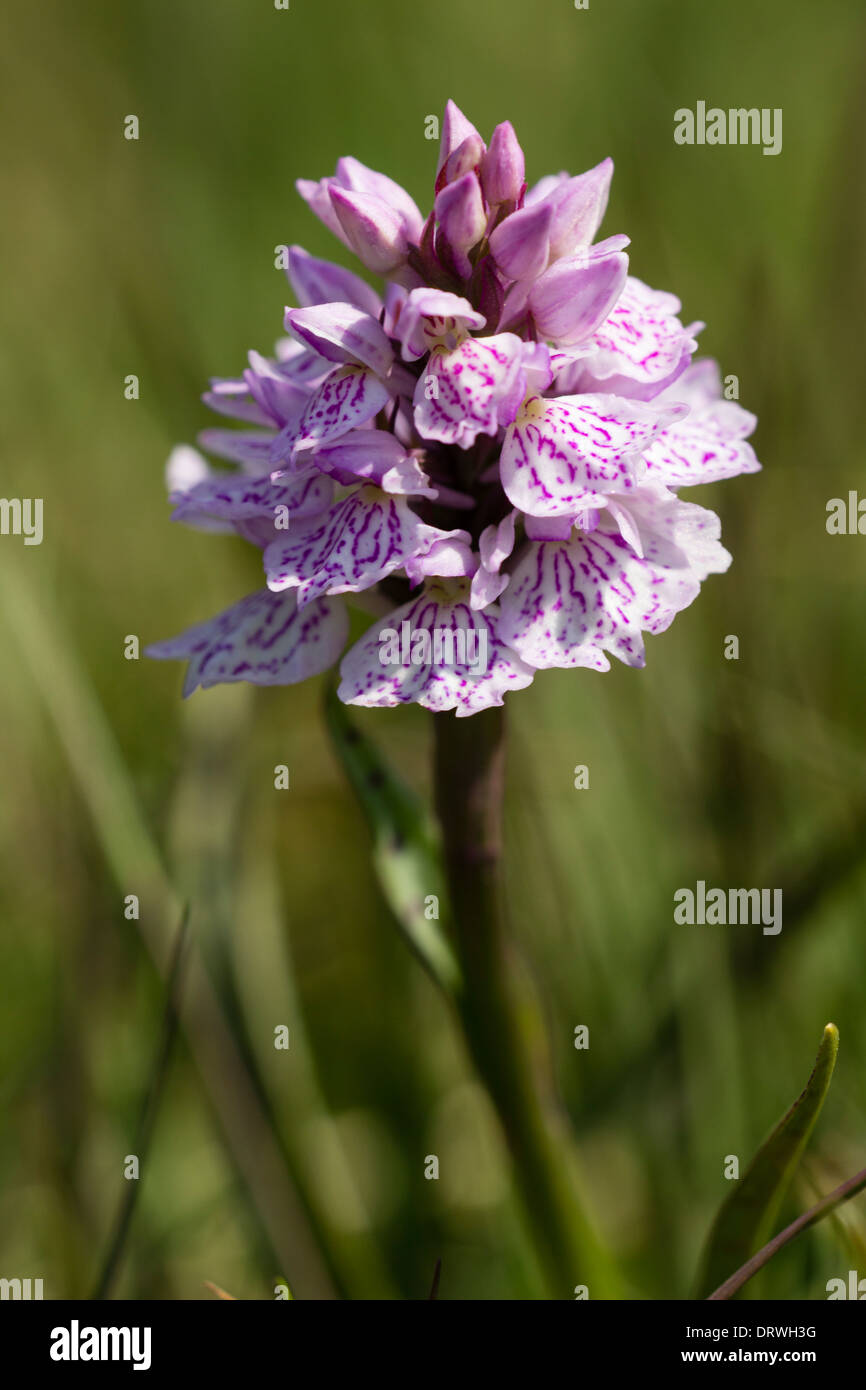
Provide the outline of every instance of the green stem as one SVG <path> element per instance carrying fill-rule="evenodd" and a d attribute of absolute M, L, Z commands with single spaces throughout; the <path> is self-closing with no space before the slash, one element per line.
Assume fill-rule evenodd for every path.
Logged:
<path fill-rule="evenodd" d="M 590 1298 L 617 1296 L 615 1276 L 583 1213 L 574 1175 L 570 1138 L 554 1097 L 551 1074 L 542 1075 L 527 1039 L 528 1002 L 519 991 L 505 927 L 501 885 L 502 809 L 505 775 L 505 720 L 502 708 L 491 708 L 464 720 L 449 714 L 434 715 L 436 806 L 442 829 L 455 937 L 465 980 L 457 1002 L 469 1050 L 498 1114 L 514 1166 L 515 1184 L 554 1298 L 573 1299 L 575 1286 L 587 1285 Z"/>

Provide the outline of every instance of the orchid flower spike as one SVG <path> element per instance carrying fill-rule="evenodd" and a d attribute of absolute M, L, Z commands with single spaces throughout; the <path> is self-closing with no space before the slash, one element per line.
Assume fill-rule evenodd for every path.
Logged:
<path fill-rule="evenodd" d="M 388 706 L 409 702 L 464 717 L 497 704 L 550 666 L 608 670 L 611 656 L 635 668 L 645 662 L 644 634 L 661 633 L 696 596 L 704 579 L 729 567 L 716 514 L 680 496 L 682 489 L 756 471 L 760 466 L 748 441 L 756 419 L 723 394 L 716 364 L 694 358 L 701 324 L 683 325 L 678 300 L 630 275 L 626 236 L 598 237 L 614 169 L 608 158 L 579 176 L 553 175 L 526 189 L 523 152 L 509 121 L 497 125 L 488 144 L 452 101 L 448 103 L 428 218 L 393 180 L 346 156 L 331 177 L 297 183 L 301 196 L 370 277 L 291 248 L 286 271 L 297 306 L 285 310 L 285 331 L 271 358 L 252 352 L 239 377 L 213 380 L 204 400 L 239 427 L 204 430 L 200 448 L 231 466 L 216 468 L 199 452 L 182 445 L 169 460 L 169 490 L 175 518 L 198 528 L 234 532 L 261 551 L 263 586 L 216 617 L 149 649 L 149 656 L 187 661 L 185 693 L 221 682 L 294 684 L 340 663 L 339 697 L 348 704 Z M 378 616 L 348 651 L 349 605 Z"/>

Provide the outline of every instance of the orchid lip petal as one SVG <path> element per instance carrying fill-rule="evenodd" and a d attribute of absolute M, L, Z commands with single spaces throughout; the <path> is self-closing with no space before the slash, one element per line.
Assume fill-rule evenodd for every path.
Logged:
<path fill-rule="evenodd" d="M 172 639 L 151 645 L 145 652 L 151 658 L 173 660 L 186 659 L 189 663 L 184 685 L 184 696 L 190 695 L 198 686 L 205 688 L 222 683 L 245 681 L 263 685 L 295 684 L 317 674 L 335 663 L 348 637 L 348 616 L 342 603 L 321 599 L 299 611 L 294 594 L 274 594 L 266 588 L 241 600 L 226 611 Z"/>
<path fill-rule="evenodd" d="M 714 372 L 707 373 L 705 362 L 698 362 L 654 403 L 666 405 L 669 399 L 684 395 L 683 407 L 688 407 L 688 415 L 674 421 L 653 440 L 645 454 L 649 478 L 674 488 L 714 482 L 759 471 L 761 467 L 747 438 L 756 426 L 756 417 L 735 402 L 711 396 Z"/>
<path fill-rule="evenodd" d="M 170 499 L 174 506 L 173 519 L 183 521 L 206 516 L 233 521 L 262 517 L 273 519 L 277 513 L 289 524 L 325 511 L 332 502 L 333 484 L 329 477 L 314 471 L 299 477 L 283 477 L 275 481 L 270 475 L 252 479 L 244 475 L 220 472 L 212 474 L 191 487 L 173 490 Z"/>
<path fill-rule="evenodd" d="M 486 318 L 474 309 L 467 299 L 447 291 L 423 287 L 411 291 L 401 305 L 394 329 L 394 336 L 401 342 L 401 354 L 405 361 L 417 360 L 438 345 L 454 346 L 471 329 L 479 329 L 485 326 Z"/>
<path fill-rule="evenodd" d="M 493 436 L 515 416 L 523 395 L 522 342 L 512 334 L 501 334 L 490 338 L 468 338 L 452 350 L 436 349 L 430 354 L 425 373 L 418 379 L 414 400 L 414 424 L 423 438 L 457 445 L 464 449 L 469 448 L 480 433 Z"/>
<path fill-rule="evenodd" d="M 447 532 L 425 523 L 412 511 L 405 497 L 388 495 L 376 487 L 364 485 L 333 505 L 325 515 L 316 515 L 267 547 L 263 560 L 269 587 L 275 591 L 297 587 L 300 605 L 326 594 L 355 592 L 370 588 L 399 569 L 411 570 L 412 563 L 442 541 L 470 542 L 466 531 Z"/>
<path fill-rule="evenodd" d="M 293 451 L 316 447 L 337 439 L 351 429 L 364 424 L 375 416 L 391 399 L 389 390 L 374 373 L 363 367 L 348 365 L 335 368 L 311 398 L 301 420 L 299 430 L 291 446 Z M 280 457 L 274 457 L 274 462 L 282 461 Z"/>
<path fill-rule="evenodd" d="M 413 701 L 432 711 L 454 710 L 458 717 L 466 717 L 482 709 L 501 705 L 508 691 L 527 688 L 536 672 L 501 641 L 498 631 L 498 613 L 494 605 L 481 611 L 471 608 L 466 580 L 429 581 L 421 595 L 375 624 L 346 654 L 340 666 L 341 681 L 337 696 L 345 703 L 387 708 Z"/>
<path fill-rule="evenodd" d="M 695 335 L 703 325 L 693 324 L 684 328 L 678 317 L 680 302 L 674 296 L 653 290 L 634 277 L 628 277 L 619 298 L 608 316 L 598 325 L 588 343 L 593 350 L 579 370 L 562 378 L 561 389 L 600 390 L 651 400 L 675 382 L 688 365 L 697 344 Z"/>
<path fill-rule="evenodd" d="M 602 521 L 590 535 L 576 531 L 568 540 L 531 541 L 524 551 L 501 601 L 500 630 L 505 641 L 535 668 L 585 666 L 608 670 L 608 652 L 630 666 L 645 665 L 643 632 L 663 632 L 678 613 L 692 602 L 706 576 L 726 570 L 731 558 L 719 543 L 719 518 L 702 508 L 681 501 L 665 489 L 649 487 L 624 502 L 640 532 L 643 555 L 636 554 L 613 518 Z"/>
<path fill-rule="evenodd" d="M 636 486 L 646 469 L 641 453 L 655 436 L 680 412 L 672 406 L 658 408 L 636 401 L 602 395 L 579 395 L 552 399 L 530 398 L 506 433 L 500 463 L 502 486 L 512 505 L 527 514 L 540 517 L 575 517 L 583 508 L 597 506 L 597 499 L 611 492 L 627 492 Z"/>

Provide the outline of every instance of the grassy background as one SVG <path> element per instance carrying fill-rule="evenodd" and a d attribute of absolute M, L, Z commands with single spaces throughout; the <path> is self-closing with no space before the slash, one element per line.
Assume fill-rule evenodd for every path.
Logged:
<path fill-rule="evenodd" d="M 200 1298 L 207 1278 L 246 1298 L 269 1297 L 280 1273 L 302 1293 L 421 1298 L 442 1255 L 444 1298 L 532 1298 L 539 1287 L 516 1222 L 501 1144 L 446 1011 L 392 929 L 368 865 L 368 835 L 322 732 L 320 683 L 288 690 L 216 689 L 181 705 L 179 668 L 123 659 L 125 636 L 166 637 L 259 586 L 256 555 L 242 543 L 169 526 L 161 470 L 170 446 L 211 423 L 198 398 L 209 376 L 235 374 L 250 346 L 270 351 L 288 294 L 273 247 L 299 240 L 315 253 L 341 255 L 292 190 L 296 176 L 320 177 L 345 152 L 393 175 L 427 207 L 436 157 L 423 124 L 452 95 L 484 133 L 509 117 L 525 145 L 530 176 L 616 160 L 606 232 L 628 232 L 634 273 L 682 297 L 685 316 L 707 321 L 702 347 L 739 378 L 742 403 L 757 413 L 763 474 L 704 490 L 736 561 L 650 650 L 646 672 L 549 673 L 512 703 L 508 891 L 515 932 L 544 996 L 559 1082 L 578 1135 L 589 1199 L 636 1296 L 684 1297 L 712 1214 L 725 1193 L 724 1155 L 747 1156 L 804 1082 L 826 1020 L 841 1028 L 841 1063 L 792 1211 L 864 1164 L 866 1134 L 864 626 L 865 540 L 825 534 L 825 505 L 863 478 L 864 101 L 860 70 L 866 16 L 859 1 L 595 0 L 581 13 L 564 0 L 374 4 L 204 0 L 50 1 L 7 7 L 1 22 L 3 181 L 3 495 L 45 498 L 44 545 L 0 539 L 2 934 L 0 941 L 0 1275 L 44 1277 L 46 1297 L 88 1296 L 104 1258 L 160 1036 L 166 995 L 149 953 L 164 954 L 184 895 L 193 903 L 190 932 L 214 971 L 228 1035 L 200 999 L 196 1038 L 180 1042 L 168 1071 L 116 1292 L 119 1297 Z M 866 1218 L 854 1208 L 779 1257 L 758 1288 L 764 1296 L 822 1298 L 826 1279 L 866 1265 Z M 698 880 L 784 888 L 784 931 L 674 927 L 671 895 Z M 696 103 L 784 108 L 784 152 L 674 145 L 673 110 Z M 360 715 L 419 789 L 427 788 L 428 729 L 422 711 Z M 284 1155 L 271 1163 L 234 1047 L 255 1063 Z M 273 790 L 274 764 L 289 764 L 291 791 Z M 291 1027 L 290 1052 L 274 1052 L 273 1028 Z M 423 1180 L 426 1154 L 440 1155 L 440 1182 Z M 590 765 L 590 790 L 572 789 L 576 763 Z M 124 919 L 123 898 L 140 894 L 141 921 Z M 589 1052 L 571 1046 L 576 1024 L 590 1026 Z M 141 400 L 124 400 L 123 379 L 139 374 Z M 740 660 L 723 659 L 725 635 L 740 636 Z M 128 113 L 142 123 L 137 144 L 121 136 Z"/>

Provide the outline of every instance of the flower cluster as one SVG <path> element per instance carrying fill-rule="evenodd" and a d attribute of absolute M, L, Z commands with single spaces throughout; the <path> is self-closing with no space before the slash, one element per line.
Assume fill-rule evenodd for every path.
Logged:
<path fill-rule="evenodd" d="M 299 306 L 285 310 L 286 331 L 271 359 L 252 352 L 242 377 L 213 381 L 204 401 L 245 428 L 204 430 L 201 447 L 235 467 L 214 469 L 190 447 L 173 451 L 168 472 L 175 518 L 200 527 L 234 531 L 261 549 L 267 585 L 208 622 L 150 648 L 151 656 L 189 660 L 184 693 L 227 680 L 289 685 L 337 663 L 348 641 L 350 602 L 380 616 L 341 658 L 339 696 L 346 703 L 384 707 L 414 700 L 432 710 L 471 716 L 552 666 L 609 669 L 609 653 L 631 666 L 644 665 L 644 632 L 660 633 L 697 594 L 702 580 L 729 565 L 716 514 L 679 497 L 679 489 L 759 469 L 748 442 L 755 418 L 723 396 L 714 362 L 692 360 L 701 324 L 682 326 L 679 301 L 629 276 L 625 235 L 595 240 L 606 206 L 613 165 L 609 159 L 576 178 L 561 172 L 526 188 L 523 152 L 508 121 L 495 128 L 489 146 L 452 102 L 445 111 L 432 210 L 426 220 L 401 186 L 350 157 L 339 159 L 334 176 L 297 185 L 312 211 L 383 285 L 381 294 L 357 274 L 291 247 L 287 274 Z M 400 660 L 381 641 L 382 631 L 424 636 L 424 661 Z M 487 654 L 483 665 L 460 658 L 469 649 Z"/>

